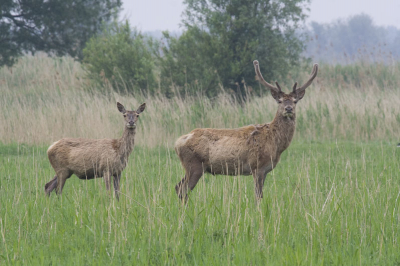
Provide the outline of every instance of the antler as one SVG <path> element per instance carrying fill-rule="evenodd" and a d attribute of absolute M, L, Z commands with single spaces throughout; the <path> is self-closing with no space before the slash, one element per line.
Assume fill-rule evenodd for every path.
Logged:
<path fill-rule="evenodd" d="M 297 82 L 296 82 L 293 87 L 293 92 L 296 92 L 297 84 Z"/>
<path fill-rule="evenodd" d="M 308 81 L 303 85 L 296 90 L 297 94 L 298 93 L 305 90 L 308 86 L 310 86 L 313 80 L 316 76 L 318 71 L 318 64 L 314 64 L 312 73 Z"/>
<path fill-rule="evenodd" d="M 276 85 L 279 87 L 276 87 L 265 81 L 260 71 L 259 64 L 258 60 L 254 60 L 253 62 L 255 69 L 255 71 L 260 82 L 265 86 L 274 91 L 278 93 L 282 91 L 281 90 L 278 84 Z"/>

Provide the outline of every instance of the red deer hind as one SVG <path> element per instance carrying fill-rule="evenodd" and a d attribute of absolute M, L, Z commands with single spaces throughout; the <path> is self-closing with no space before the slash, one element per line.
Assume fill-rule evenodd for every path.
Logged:
<path fill-rule="evenodd" d="M 296 116 L 295 109 L 297 102 L 303 98 L 306 89 L 312 82 L 316 76 L 318 71 L 318 65 L 314 64 L 311 76 L 307 82 L 302 86 L 298 88 L 296 82 L 291 93 L 287 94 L 282 91 L 278 83 L 274 86 L 264 80 L 261 74 L 258 61 L 253 61 L 255 71 L 260 82 L 270 89 L 272 96 L 278 104 L 278 109 L 272 122 L 261 125 L 251 125 L 235 129 L 224 129 L 202 128 L 195 129 L 191 132 L 178 138 L 175 144 L 175 150 L 185 170 L 185 176 L 175 187 L 177 195 L 186 202 L 188 190 L 193 190 L 204 172 L 210 173 L 214 175 L 253 175 L 255 186 L 255 193 L 258 200 L 264 196 L 262 191 L 266 175 L 278 164 L 281 155 L 289 146 L 292 140 L 295 130 L 295 122 Z"/>
<path fill-rule="evenodd" d="M 55 188 L 58 195 L 61 194 L 66 181 L 73 173 L 81 179 L 91 179 L 100 177 L 104 178 L 107 191 L 110 187 L 111 175 L 113 178 L 114 188 L 117 199 L 119 198 L 119 192 L 121 173 L 125 168 L 127 164 L 128 158 L 132 151 L 134 146 L 134 139 L 136 131 L 136 124 L 140 114 L 145 110 L 145 102 L 135 111 L 126 111 L 123 105 L 117 102 L 117 108 L 123 114 L 125 122 L 125 127 L 123 135 L 120 139 L 93 139 L 71 138 L 64 138 L 56 142 L 49 147 L 47 152 L 49 160 L 56 173 L 55 177 L 45 185 L 45 192 L 48 196 Z"/>

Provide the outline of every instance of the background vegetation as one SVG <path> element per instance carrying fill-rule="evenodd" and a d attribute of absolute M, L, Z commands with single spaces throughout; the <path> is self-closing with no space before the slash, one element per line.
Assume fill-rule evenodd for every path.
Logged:
<path fill-rule="evenodd" d="M 152 53 L 151 48 L 155 46 L 151 38 L 146 38 L 139 32 L 135 29 L 132 30 L 127 20 L 124 24 L 115 22 L 107 26 L 101 34 L 89 39 L 83 52 L 84 60 L 88 77 L 96 84 L 99 89 L 112 87 L 117 91 L 121 93 L 147 93 L 151 94 L 156 88 L 156 82 L 154 72 L 155 65 Z"/>
<path fill-rule="evenodd" d="M 309 37 L 306 41 L 306 48 L 304 55 L 318 61 L 322 61 L 332 64 L 349 64 L 362 61 L 371 63 L 374 62 L 383 62 L 390 64 L 400 59 L 400 29 L 393 26 L 383 27 L 375 25 L 372 18 L 365 14 L 360 14 L 355 16 L 330 23 L 322 23 L 312 22 L 309 28 L 305 30 L 304 35 Z"/>
<path fill-rule="evenodd" d="M 294 66 L 298 66 L 301 52 L 303 51 L 303 45 L 294 31 L 303 25 L 305 16 L 302 6 L 306 0 L 286 0 L 274 1 L 256 0 L 244 1 L 211 0 L 207 1 L 185 0 L 187 6 L 183 16 L 184 33 L 177 39 L 168 34 L 164 34 L 165 42 L 162 51 L 162 56 L 159 56 L 161 72 L 164 81 L 168 85 L 174 85 L 187 90 L 194 89 L 200 90 L 207 96 L 215 96 L 220 92 L 219 88 L 222 87 L 237 95 L 245 96 L 245 88 L 246 84 L 253 87 L 254 92 L 260 93 L 253 74 L 252 61 L 256 58 L 266 66 L 263 74 L 267 79 L 284 75 Z"/>
<path fill-rule="evenodd" d="M 2 0 L 0 6 L 0 67 L 4 65 L 12 66 L 19 57 L 29 52 L 33 53 L 40 51 L 59 56 L 67 54 L 78 58 L 82 58 L 82 50 L 89 38 L 98 33 L 103 25 L 116 18 L 122 4 L 121 0 L 54 0 L 50 1 L 38 0 L 21 1 L 11 0 Z"/>
<path fill-rule="evenodd" d="M 28 57 L 23 58 L 13 69 L 4 68 L 0 70 L 0 124 L 0 141 L 4 143 L 49 144 L 65 136 L 96 138 L 118 137 L 123 129 L 122 121 L 115 102 L 120 101 L 130 108 L 135 108 L 142 102 L 149 104 L 141 118 L 141 129 L 137 132 L 138 145 L 149 147 L 164 146 L 171 147 L 178 136 L 197 127 L 206 127 L 233 128 L 251 124 L 269 122 L 274 117 L 276 110 L 276 103 L 266 90 L 264 97 L 250 97 L 247 101 L 239 104 L 228 93 L 222 93 L 216 98 L 211 99 L 200 94 L 182 99 L 179 94 L 171 99 L 161 96 L 147 96 L 140 94 L 117 94 L 111 87 L 99 92 L 96 87 L 90 89 L 91 83 L 84 78 L 85 74 L 80 64 L 67 57 L 54 59 L 44 56 Z M 352 66 L 339 66 L 321 65 L 318 76 L 311 87 L 307 89 L 306 96 L 297 106 L 297 126 L 295 139 L 306 141 L 320 141 L 333 139 L 363 141 L 372 140 L 397 141 L 400 134 L 400 119 L 399 88 L 400 64 L 390 65 L 379 64 L 365 65 L 360 63 Z M 307 79 L 311 70 L 311 65 L 306 69 L 287 77 L 286 81 L 291 86 L 295 79 L 301 82 Z"/>

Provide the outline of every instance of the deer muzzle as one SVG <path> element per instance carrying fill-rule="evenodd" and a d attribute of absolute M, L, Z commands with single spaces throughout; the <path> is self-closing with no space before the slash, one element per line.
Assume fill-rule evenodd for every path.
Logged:
<path fill-rule="evenodd" d="M 131 121 L 129 121 L 126 126 L 131 129 L 137 128 L 136 127 L 136 126 L 135 122 Z"/>
<path fill-rule="evenodd" d="M 288 113 L 292 113 L 293 112 L 293 108 L 290 106 L 286 106 L 285 108 L 285 112 Z"/>

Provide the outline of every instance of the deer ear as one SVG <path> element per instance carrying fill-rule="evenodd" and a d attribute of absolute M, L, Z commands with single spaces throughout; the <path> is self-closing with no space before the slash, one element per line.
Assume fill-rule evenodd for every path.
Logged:
<path fill-rule="evenodd" d="M 126 114 L 126 109 L 125 108 L 121 103 L 117 102 L 117 107 L 120 112 L 124 114 L 125 112 Z"/>
<path fill-rule="evenodd" d="M 301 100 L 304 96 L 305 94 L 305 90 L 301 90 L 303 91 L 298 91 L 294 93 L 293 92 L 295 99 L 296 97 L 297 101 Z"/>
<path fill-rule="evenodd" d="M 277 92 L 271 89 L 270 92 L 271 90 L 271 94 L 274 99 L 279 103 L 281 96 L 282 98 L 282 94 L 281 92 Z"/>
<path fill-rule="evenodd" d="M 145 109 L 146 105 L 146 103 L 144 103 L 141 105 L 140 106 L 137 110 L 136 113 L 138 114 L 142 113 Z"/>

